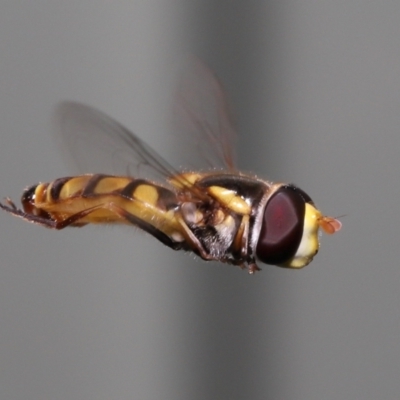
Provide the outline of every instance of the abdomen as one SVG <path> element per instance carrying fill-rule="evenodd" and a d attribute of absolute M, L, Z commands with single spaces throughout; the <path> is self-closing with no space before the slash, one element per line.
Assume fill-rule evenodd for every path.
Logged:
<path fill-rule="evenodd" d="M 154 235 L 158 233 L 172 237 L 177 237 L 180 229 L 175 219 L 175 210 L 178 204 L 176 194 L 172 191 L 144 180 L 127 177 L 119 177 L 98 174 L 61 178 L 49 183 L 41 183 L 28 189 L 23 193 L 21 201 L 26 214 L 39 217 L 45 226 L 48 220 L 48 227 L 55 227 L 60 229 L 66 226 L 80 226 L 90 223 L 126 223 L 136 225 Z"/>

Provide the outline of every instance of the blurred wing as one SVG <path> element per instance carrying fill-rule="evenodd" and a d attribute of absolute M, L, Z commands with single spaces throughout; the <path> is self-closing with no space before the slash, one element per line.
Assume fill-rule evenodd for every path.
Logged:
<path fill-rule="evenodd" d="M 236 133 L 226 95 L 221 83 L 212 71 L 203 63 L 195 57 L 189 57 L 178 81 L 178 85 L 173 104 L 173 122 L 172 127 L 175 137 L 179 144 L 179 153 L 177 159 L 181 160 L 182 166 L 193 170 L 218 169 L 235 172 L 235 156 L 234 152 L 236 137 Z"/>
<path fill-rule="evenodd" d="M 67 148 L 75 163 L 81 173 L 101 173 L 133 176 L 157 181 L 164 180 L 179 173 L 150 147 L 133 133 L 107 115 L 91 107 L 75 102 L 63 102 L 56 107 L 55 122 L 60 134 L 61 143 Z"/>
<path fill-rule="evenodd" d="M 189 58 L 179 78 L 173 104 L 173 135 L 168 142 L 172 151 L 173 160 L 179 162 L 179 170 L 174 168 L 143 141 L 122 125 L 103 113 L 91 107 L 76 102 L 63 102 L 57 108 L 55 114 L 56 127 L 64 150 L 66 149 L 81 173 L 99 173 L 134 176 L 162 182 L 171 177 L 179 174 L 184 170 L 200 171 L 220 169 L 234 172 L 234 152 L 235 132 L 226 97 L 221 84 L 211 70 L 197 59 Z M 186 188 L 190 188 L 190 184 L 181 177 L 181 182 Z"/>

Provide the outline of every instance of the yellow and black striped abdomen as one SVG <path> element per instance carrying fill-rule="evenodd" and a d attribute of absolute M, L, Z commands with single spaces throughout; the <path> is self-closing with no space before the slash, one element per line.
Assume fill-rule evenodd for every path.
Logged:
<path fill-rule="evenodd" d="M 133 224 L 149 232 L 164 242 L 175 241 L 179 242 L 183 241 L 180 226 L 175 217 L 175 210 L 179 204 L 174 192 L 165 188 L 144 180 L 127 177 L 120 177 L 96 174 L 73 177 L 60 178 L 50 183 L 41 183 L 26 190 L 21 199 L 25 213 L 39 218 L 43 221 L 33 221 L 38 223 L 48 221 L 50 227 L 62 228 L 66 226 L 80 226 L 90 223 L 113 223 L 117 222 Z"/>

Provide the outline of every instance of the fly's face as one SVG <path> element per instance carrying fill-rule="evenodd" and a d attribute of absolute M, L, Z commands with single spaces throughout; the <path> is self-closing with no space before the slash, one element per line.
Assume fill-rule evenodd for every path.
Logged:
<path fill-rule="evenodd" d="M 265 207 L 260 214 L 256 227 L 260 231 L 255 245 L 257 257 L 264 263 L 278 265 L 283 267 L 300 268 L 309 264 L 318 251 L 319 247 L 319 227 L 327 233 L 333 233 L 340 229 L 341 223 L 334 218 L 323 216 L 306 193 L 293 185 L 277 185 L 276 189 L 267 200 Z"/>
<path fill-rule="evenodd" d="M 311 262 L 319 247 L 319 227 L 329 234 L 338 231 L 342 225 L 336 219 L 322 215 L 308 195 L 294 185 L 270 183 L 237 171 L 234 152 L 235 131 L 223 89 L 218 80 L 208 68 L 197 60 L 189 60 L 189 66 L 179 83 L 173 104 L 177 148 L 181 149 L 180 154 L 186 156 L 186 162 L 180 162 L 189 172 L 183 172 L 174 168 L 140 138 L 120 124 L 98 110 L 81 104 L 69 102 L 59 105 L 56 114 L 61 138 L 69 149 L 81 171 L 92 174 L 68 178 L 61 178 L 49 183 L 35 185 L 26 191 L 22 197 L 23 209 L 18 209 L 9 198 L 0 208 L 23 219 L 51 228 L 62 229 L 68 226 L 83 226 L 90 223 L 127 223 L 141 228 L 172 249 L 192 251 L 205 260 L 215 260 L 247 268 L 251 272 L 259 270 L 256 261 L 291 268 L 300 268 Z"/>

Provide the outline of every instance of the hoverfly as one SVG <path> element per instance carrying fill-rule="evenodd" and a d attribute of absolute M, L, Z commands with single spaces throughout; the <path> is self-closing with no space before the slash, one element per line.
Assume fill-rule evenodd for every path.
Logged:
<path fill-rule="evenodd" d="M 205 159 L 210 169 L 203 171 L 191 170 L 184 172 L 174 168 L 136 135 L 114 120 L 96 109 L 74 102 L 63 103 L 56 114 L 65 139 L 70 142 L 74 152 L 83 151 L 77 161 L 86 161 L 87 141 L 90 146 L 100 147 L 112 155 L 113 160 L 124 165 L 125 176 L 94 174 L 61 178 L 49 183 L 39 183 L 25 190 L 21 199 L 23 209 L 18 209 L 8 197 L 0 207 L 13 215 L 49 228 L 62 229 L 69 226 L 80 227 L 90 223 L 120 223 L 133 225 L 149 233 L 165 245 L 175 250 L 191 251 L 205 260 L 215 260 L 245 268 L 252 274 L 259 269 L 257 262 L 292 268 L 300 268 L 309 264 L 319 249 L 319 228 L 330 234 L 340 231 L 341 224 L 337 219 L 323 215 L 304 191 L 291 184 L 269 182 L 237 171 L 234 166 L 233 142 L 234 131 L 225 96 L 219 81 L 204 65 L 197 63 L 196 79 L 204 82 L 193 86 L 189 81 L 177 91 L 175 115 L 179 115 L 181 124 L 194 134 L 188 140 L 193 140 L 197 155 Z M 211 124 L 202 107 L 211 107 L 217 123 Z M 224 166 L 224 170 L 214 169 L 215 160 Z M 147 179 L 147 172 L 151 173 L 151 179 Z"/>

